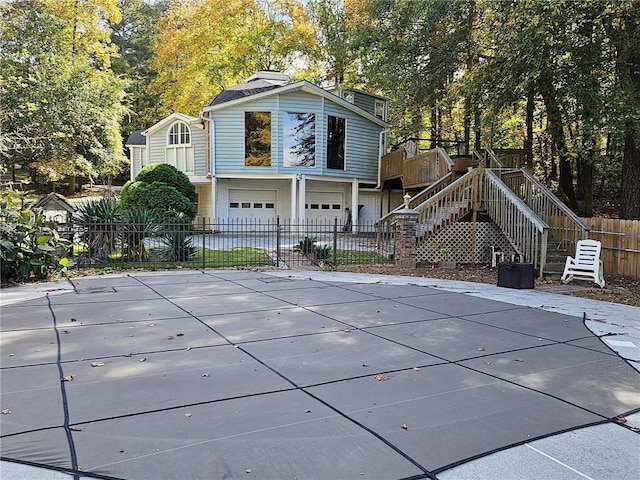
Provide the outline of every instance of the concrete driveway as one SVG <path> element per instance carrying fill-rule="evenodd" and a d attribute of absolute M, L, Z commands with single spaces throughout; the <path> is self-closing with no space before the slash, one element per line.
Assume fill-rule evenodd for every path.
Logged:
<path fill-rule="evenodd" d="M 3 289 L 1 336 L 2 478 L 206 479 L 352 479 L 487 478 L 496 479 L 586 478 L 635 479 L 639 472 L 640 387 L 636 355 L 640 309 L 531 291 L 525 292 L 457 282 L 309 272 L 300 273 L 210 270 L 80 278 L 50 286 L 44 296 Z M 619 353 L 608 340 L 615 335 Z"/>

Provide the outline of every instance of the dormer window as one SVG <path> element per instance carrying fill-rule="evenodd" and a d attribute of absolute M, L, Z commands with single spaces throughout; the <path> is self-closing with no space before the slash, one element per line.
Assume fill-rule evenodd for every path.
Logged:
<path fill-rule="evenodd" d="M 194 152 L 191 143 L 191 132 L 189 126 L 184 122 L 179 121 L 173 124 L 169 129 L 167 134 L 166 163 L 172 165 L 182 172 L 189 173 L 194 173 Z"/>
<path fill-rule="evenodd" d="M 191 143 L 191 136 L 189 128 L 184 122 L 178 122 L 173 124 L 169 132 L 168 145 L 183 145 Z"/>

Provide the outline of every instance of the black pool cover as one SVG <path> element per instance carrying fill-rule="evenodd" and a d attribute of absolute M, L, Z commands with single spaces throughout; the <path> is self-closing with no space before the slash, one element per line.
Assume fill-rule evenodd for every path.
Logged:
<path fill-rule="evenodd" d="M 75 292 L 2 307 L 1 330 L 1 459 L 106 479 L 372 479 L 433 478 L 439 471 L 472 458 L 569 429 L 605 422 L 640 408 L 640 385 L 637 372 L 593 335 L 578 318 L 417 286 L 333 283 L 277 278 L 263 272 L 176 273 L 73 280 Z"/>

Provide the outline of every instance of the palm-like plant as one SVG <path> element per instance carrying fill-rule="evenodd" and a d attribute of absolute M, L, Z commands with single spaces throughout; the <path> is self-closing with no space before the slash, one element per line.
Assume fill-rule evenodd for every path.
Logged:
<path fill-rule="evenodd" d="M 193 240 L 193 226 L 190 220 L 186 218 L 174 219 L 174 222 L 165 225 L 161 235 L 161 240 L 164 245 L 163 253 L 167 260 L 174 261 L 188 261 L 195 255 L 196 251 Z"/>
<path fill-rule="evenodd" d="M 153 236 L 159 230 L 159 226 L 154 217 L 154 213 L 142 208 L 133 208 L 122 213 L 123 224 L 122 228 L 123 244 L 124 249 L 123 254 L 129 261 L 144 261 L 148 258 L 145 246 L 145 239 Z"/>
<path fill-rule="evenodd" d="M 87 247 L 86 255 L 93 261 L 106 261 L 110 253 L 114 251 L 116 247 L 118 238 L 117 231 L 118 225 L 121 219 L 121 211 L 119 205 L 115 200 L 107 198 L 87 200 L 79 206 L 73 217 L 74 224 L 80 227 L 80 231 L 81 240 L 86 243 Z"/>

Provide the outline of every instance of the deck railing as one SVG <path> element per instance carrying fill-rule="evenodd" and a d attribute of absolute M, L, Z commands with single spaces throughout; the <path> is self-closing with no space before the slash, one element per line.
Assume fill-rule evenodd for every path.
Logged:
<path fill-rule="evenodd" d="M 437 148 L 425 152 L 415 157 L 408 158 L 404 149 L 397 150 L 386 155 L 381 158 L 381 166 L 380 173 L 382 181 L 389 180 L 396 178 L 402 178 L 403 188 L 413 188 L 428 185 L 435 182 L 452 170 L 455 164 L 446 152 L 441 148 Z"/>
<path fill-rule="evenodd" d="M 435 182 L 451 171 L 456 166 L 454 162 L 442 148 L 437 148 L 425 152 L 416 157 L 406 159 L 404 163 L 403 180 L 403 187 L 406 188 L 425 186 Z"/>
<path fill-rule="evenodd" d="M 382 181 L 389 180 L 402 177 L 404 169 L 404 164 L 406 157 L 406 151 L 403 149 L 399 149 L 384 155 L 381 159 L 380 176 Z"/>
<path fill-rule="evenodd" d="M 484 168 L 484 176 L 482 197 L 484 201 L 484 210 L 488 215 L 498 226 L 516 249 L 522 260 L 534 264 L 541 277 L 546 262 L 549 225 L 544 221 L 520 198 L 504 183 L 497 176 L 493 171 Z"/>
<path fill-rule="evenodd" d="M 577 241 L 588 237 L 589 227 L 574 213 L 529 172 L 523 169 L 509 171 L 504 171 L 501 176 L 501 180 L 543 220 L 549 225 L 549 240 L 555 244 L 556 249 L 573 253 Z"/>

